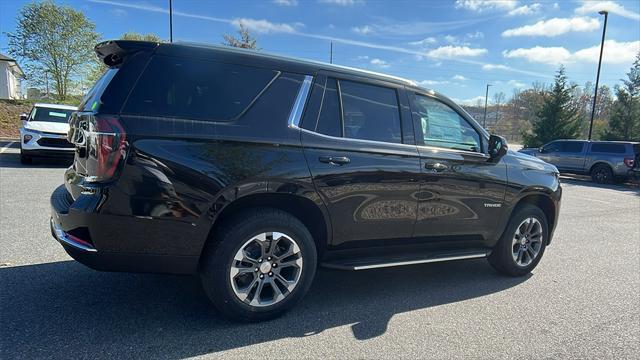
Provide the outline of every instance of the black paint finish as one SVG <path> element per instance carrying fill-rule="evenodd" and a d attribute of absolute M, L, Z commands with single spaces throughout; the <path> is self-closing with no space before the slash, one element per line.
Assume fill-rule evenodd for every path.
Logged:
<path fill-rule="evenodd" d="M 426 91 L 396 79 L 332 67 L 233 50 L 163 44 L 152 50 L 146 47 L 126 59 L 104 94 L 99 115 L 117 116 L 127 135 L 127 152 L 114 180 L 106 183 L 90 183 L 77 167 L 82 161 L 81 149 L 77 150 L 76 163 L 65 174 L 63 194 L 52 197 L 53 221 L 69 234 L 73 234 L 91 244 L 97 251 L 86 253 L 65 245 L 70 254 L 87 265 L 103 270 L 191 273 L 197 270 L 199 257 L 211 234 L 229 212 L 255 204 L 284 208 L 307 220 L 323 254 L 328 256 L 335 250 L 392 245 L 396 247 L 426 244 L 441 252 L 461 247 L 490 249 L 499 238 L 511 213 L 521 200 L 548 204 L 544 209 L 555 228 L 558 216 L 561 193 L 556 168 L 530 156 L 510 152 L 498 159 L 490 159 L 486 147 L 488 136 L 482 129 L 483 152 L 476 153 L 427 147 L 416 140 L 407 91 Z M 231 121 L 212 121 L 132 115 L 120 111 L 137 74 L 155 53 L 171 56 L 188 56 L 268 68 L 280 73 L 241 116 Z M 329 76 L 395 87 L 398 92 L 403 143 L 395 144 L 329 137 L 288 124 L 288 118 L 305 75 L 318 75 L 319 80 Z M 304 115 L 303 126 L 316 119 L 320 104 L 312 91 Z M 438 94 L 429 93 L 462 113 L 475 126 L 479 126 L 457 106 Z M 58 201 L 61 195 L 69 201 Z"/>

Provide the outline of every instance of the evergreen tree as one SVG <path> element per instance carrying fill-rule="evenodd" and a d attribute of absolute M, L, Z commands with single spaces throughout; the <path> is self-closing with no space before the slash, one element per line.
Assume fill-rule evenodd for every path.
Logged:
<path fill-rule="evenodd" d="M 565 70 L 562 65 L 556 74 L 554 85 L 549 91 L 545 91 L 543 95 L 544 100 L 541 108 L 537 114 L 537 118 L 532 127 L 532 133 L 524 133 L 523 138 L 525 147 L 538 147 L 550 141 L 558 139 L 573 139 L 579 137 L 581 128 L 580 114 L 580 110 L 575 103 L 572 96 L 576 85 L 570 85 L 565 74 Z"/>
<path fill-rule="evenodd" d="M 629 73 L 627 73 L 628 80 L 623 80 L 623 86 L 616 86 L 616 95 L 617 99 L 613 106 L 612 113 L 609 123 L 609 127 L 604 135 L 604 139 L 609 140 L 629 140 L 640 141 L 640 52 L 637 57 Z"/>

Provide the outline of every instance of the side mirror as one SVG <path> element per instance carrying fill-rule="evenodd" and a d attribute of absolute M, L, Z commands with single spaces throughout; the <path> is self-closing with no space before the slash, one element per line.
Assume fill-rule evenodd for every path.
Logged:
<path fill-rule="evenodd" d="M 22 124 L 22 126 L 25 126 L 27 122 L 28 116 L 26 113 L 22 113 L 20 115 L 19 114 L 20 120 Z"/>
<path fill-rule="evenodd" d="M 499 159 L 507 153 L 508 147 L 506 139 L 503 136 L 493 135 L 490 135 L 488 147 L 489 153 L 491 159 Z"/>

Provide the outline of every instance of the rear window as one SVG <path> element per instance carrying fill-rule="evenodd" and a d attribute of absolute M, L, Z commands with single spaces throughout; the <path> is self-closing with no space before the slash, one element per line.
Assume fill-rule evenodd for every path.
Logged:
<path fill-rule="evenodd" d="M 145 70 L 128 99 L 123 112 L 136 115 L 188 118 L 202 120 L 230 120 L 242 113 L 277 75 L 276 71 L 240 65 L 235 65 L 192 59 L 155 56 Z"/>
<path fill-rule="evenodd" d="M 115 75 L 119 70 L 115 68 L 108 68 L 103 74 L 85 96 L 82 101 L 79 107 L 83 111 L 97 111 L 100 105 L 100 99 L 104 91 Z"/>
<path fill-rule="evenodd" d="M 30 121 L 52 122 L 61 123 L 68 123 L 69 118 L 71 114 L 74 110 L 59 109 L 42 107 L 35 107 L 31 114 Z"/>
<path fill-rule="evenodd" d="M 591 147 L 591 151 L 593 152 L 604 153 L 609 153 L 622 154 L 626 153 L 624 144 L 614 144 L 598 143 L 594 143 Z"/>

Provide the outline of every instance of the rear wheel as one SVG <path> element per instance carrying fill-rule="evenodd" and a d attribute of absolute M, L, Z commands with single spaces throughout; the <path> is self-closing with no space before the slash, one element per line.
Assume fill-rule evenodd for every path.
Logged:
<path fill-rule="evenodd" d="M 605 184 L 613 182 L 613 173 L 611 169 L 608 165 L 604 164 L 596 164 L 591 171 L 591 176 L 593 181 L 597 183 Z"/>
<path fill-rule="evenodd" d="M 511 276 L 522 276 L 527 274 L 535 268 L 539 262 L 543 254 L 546 247 L 548 232 L 548 226 L 545 215 L 542 210 L 535 206 L 527 204 L 518 208 L 512 216 L 504 233 L 499 241 L 494 248 L 488 259 L 491 265 L 501 273 Z"/>
<path fill-rule="evenodd" d="M 215 233 L 203 255 L 201 271 L 201 278 L 204 289 L 210 299 L 223 315 L 235 320 L 250 321 L 261 321 L 279 316 L 294 306 L 305 294 L 309 288 L 315 274 L 317 259 L 315 244 L 308 230 L 299 220 L 290 214 L 276 209 L 257 209 L 237 216 L 230 224 Z"/>

